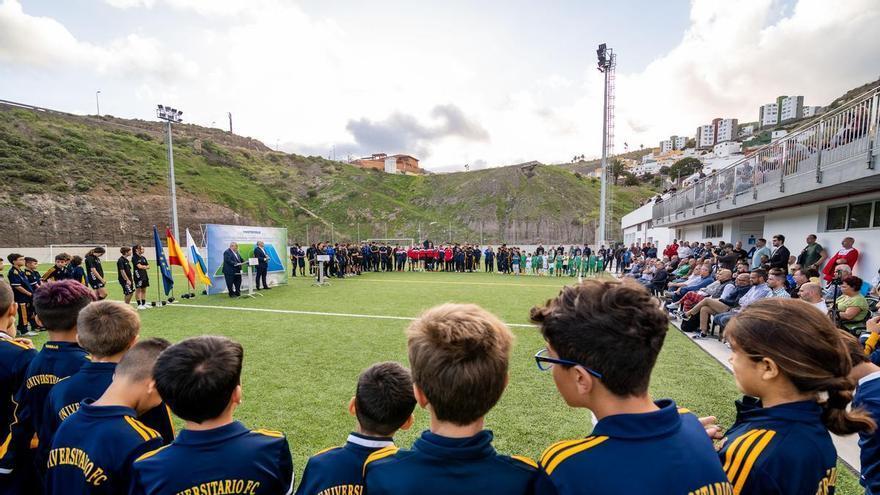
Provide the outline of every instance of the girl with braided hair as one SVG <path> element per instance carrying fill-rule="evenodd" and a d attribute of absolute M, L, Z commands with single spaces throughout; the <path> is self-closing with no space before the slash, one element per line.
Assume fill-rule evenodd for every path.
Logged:
<path fill-rule="evenodd" d="M 736 494 L 768 494 L 833 493 L 837 475 L 837 455 L 829 431 L 841 435 L 873 430 L 877 425 L 863 409 L 846 410 L 853 396 L 854 384 L 849 377 L 852 367 L 848 349 L 828 317 L 815 310 L 809 303 L 795 299 L 767 298 L 750 305 L 731 320 L 725 332 L 733 352 L 730 360 L 737 386 L 747 396 L 736 403 L 737 419 L 721 442 L 719 456 Z"/>

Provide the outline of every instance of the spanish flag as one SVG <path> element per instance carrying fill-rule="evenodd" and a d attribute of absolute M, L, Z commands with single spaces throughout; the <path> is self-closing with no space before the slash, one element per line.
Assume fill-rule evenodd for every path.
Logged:
<path fill-rule="evenodd" d="M 169 264 L 181 266 L 190 285 L 194 290 L 195 286 L 195 274 L 181 250 L 170 229 L 166 228 L 166 234 L 169 253 L 168 260 Z"/>
<path fill-rule="evenodd" d="M 207 276 L 207 269 L 205 261 L 199 252 L 197 246 L 188 229 L 186 229 L 186 236 L 188 260 L 193 267 L 198 278 L 205 286 L 212 286 L 211 278 Z"/>

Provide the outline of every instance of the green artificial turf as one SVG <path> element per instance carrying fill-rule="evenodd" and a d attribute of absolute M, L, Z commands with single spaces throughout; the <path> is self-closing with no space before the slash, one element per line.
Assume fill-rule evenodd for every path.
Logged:
<path fill-rule="evenodd" d="M 407 272 L 403 273 L 371 273 L 341 280 L 333 279 L 328 287 L 313 287 L 311 278 L 291 278 L 289 285 L 274 288 L 255 299 L 231 299 L 224 295 L 202 296 L 167 307 L 141 311 L 143 337 L 161 336 L 175 342 L 187 337 L 204 334 L 221 334 L 241 342 L 245 349 L 243 381 L 244 399 L 235 415 L 249 427 L 281 430 L 287 434 L 299 475 L 309 455 L 330 446 L 341 445 L 355 423 L 346 410 L 359 372 L 373 363 L 389 360 L 406 364 L 405 320 L 242 311 L 227 308 L 310 311 L 414 318 L 428 307 L 447 302 L 478 303 L 508 323 L 528 324 L 528 309 L 556 295 L 563 284 L 576 283 L 574 278 Z M 538 457 L 543 449 L 557 440 L 585 436 L 592 429 L 588 411 L 571 409 L 558 396 L 550 374 L 538 370 L 531 356 L 545 344 L 537 331 L 530 327 L 511 327 L 516 337 L 507 392 L 485 421 L 495 434 L 495 445 L 501 453 Z M 685 336 L 671 326 L 650 386 L 654 398 L 670 398 L 699 415 L 716 415 L 723 426 L 729 426 L 734 420 L 733 401 L 739 397 L 732 375 Z M 427 411 L 417 410 L 414 428 L 395 437 L 399 446 L 408 446 L 428 424 Z M 841 467 L 837 493 L 861 493 L 855 475 Z M 110 283 L 110 298 L 122 299 L 119 285 Z M 115 280 L 115 265 L 105 264 L 108 280 Z M 151 273 L 150 301 L 155 299 L 155 273 Z M 182 275 L 175 271 L 178 287 L 184 287 Z M 41 335 L 35 341 L 39 345 L 46 339 Z M 195 305 L 213 306 L 209 308 L 186 307 Z"/>

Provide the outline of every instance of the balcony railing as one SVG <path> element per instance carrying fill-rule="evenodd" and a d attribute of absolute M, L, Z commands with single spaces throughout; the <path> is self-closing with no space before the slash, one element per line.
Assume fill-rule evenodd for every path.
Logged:
<path fill-rule="evenodd" d="M 785 182 L 799 176 L 812 175 L 818 184 L 822 183 L 822 173 L 851 158 L 859 156 L 865 157 L 865 167 L 874 167 L 871 158 L 878 140 L 880 87 L 876 87 L 839 108 L 779 139 L 757 149 L 742 159 L 699 180 L 653 206 L 654 223 L 666 224 L 671 223 L 688 212 L 697 215 L 697 209 L 729 200 L 735 205 L 737 197 L 750 194 L 756 200 L 759 191 L 776 185 L 781 195 L 785 193 Z"/>

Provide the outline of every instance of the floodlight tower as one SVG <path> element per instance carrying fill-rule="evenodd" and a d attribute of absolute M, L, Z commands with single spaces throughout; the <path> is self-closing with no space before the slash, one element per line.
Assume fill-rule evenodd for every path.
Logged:
<path fill-rule="evenodd" d="M 172 221 L 173 231 L 176 241 L 180 239 L 179 233 L 175 177 L 173 157 L 172 136 L 172 123 L 182 123 L 182 111 L 166 106 L 160 104 L 157 108 L 157 117 L 166 122 L 166 128 L 168 152 L 170 193 L 171 199 Z"/>
<path fill-rule="evenodd" d="M 603 123 L 603 143 L 601 165 L 600 200 L 599 225 L 597 244 L 605 244 L 607 240 L 606 235 L 606 230 L 608 219 L 607 215 L 608 191 L 608 180 L 609 172 L 607 160 L 609 155 L 613 154 L 614 130 L 614 97 L 616 54 L 603 42 L 597 49 L 598 62 L 597 69 L 604 74 L 605 83 L 604 88 Z"/>

